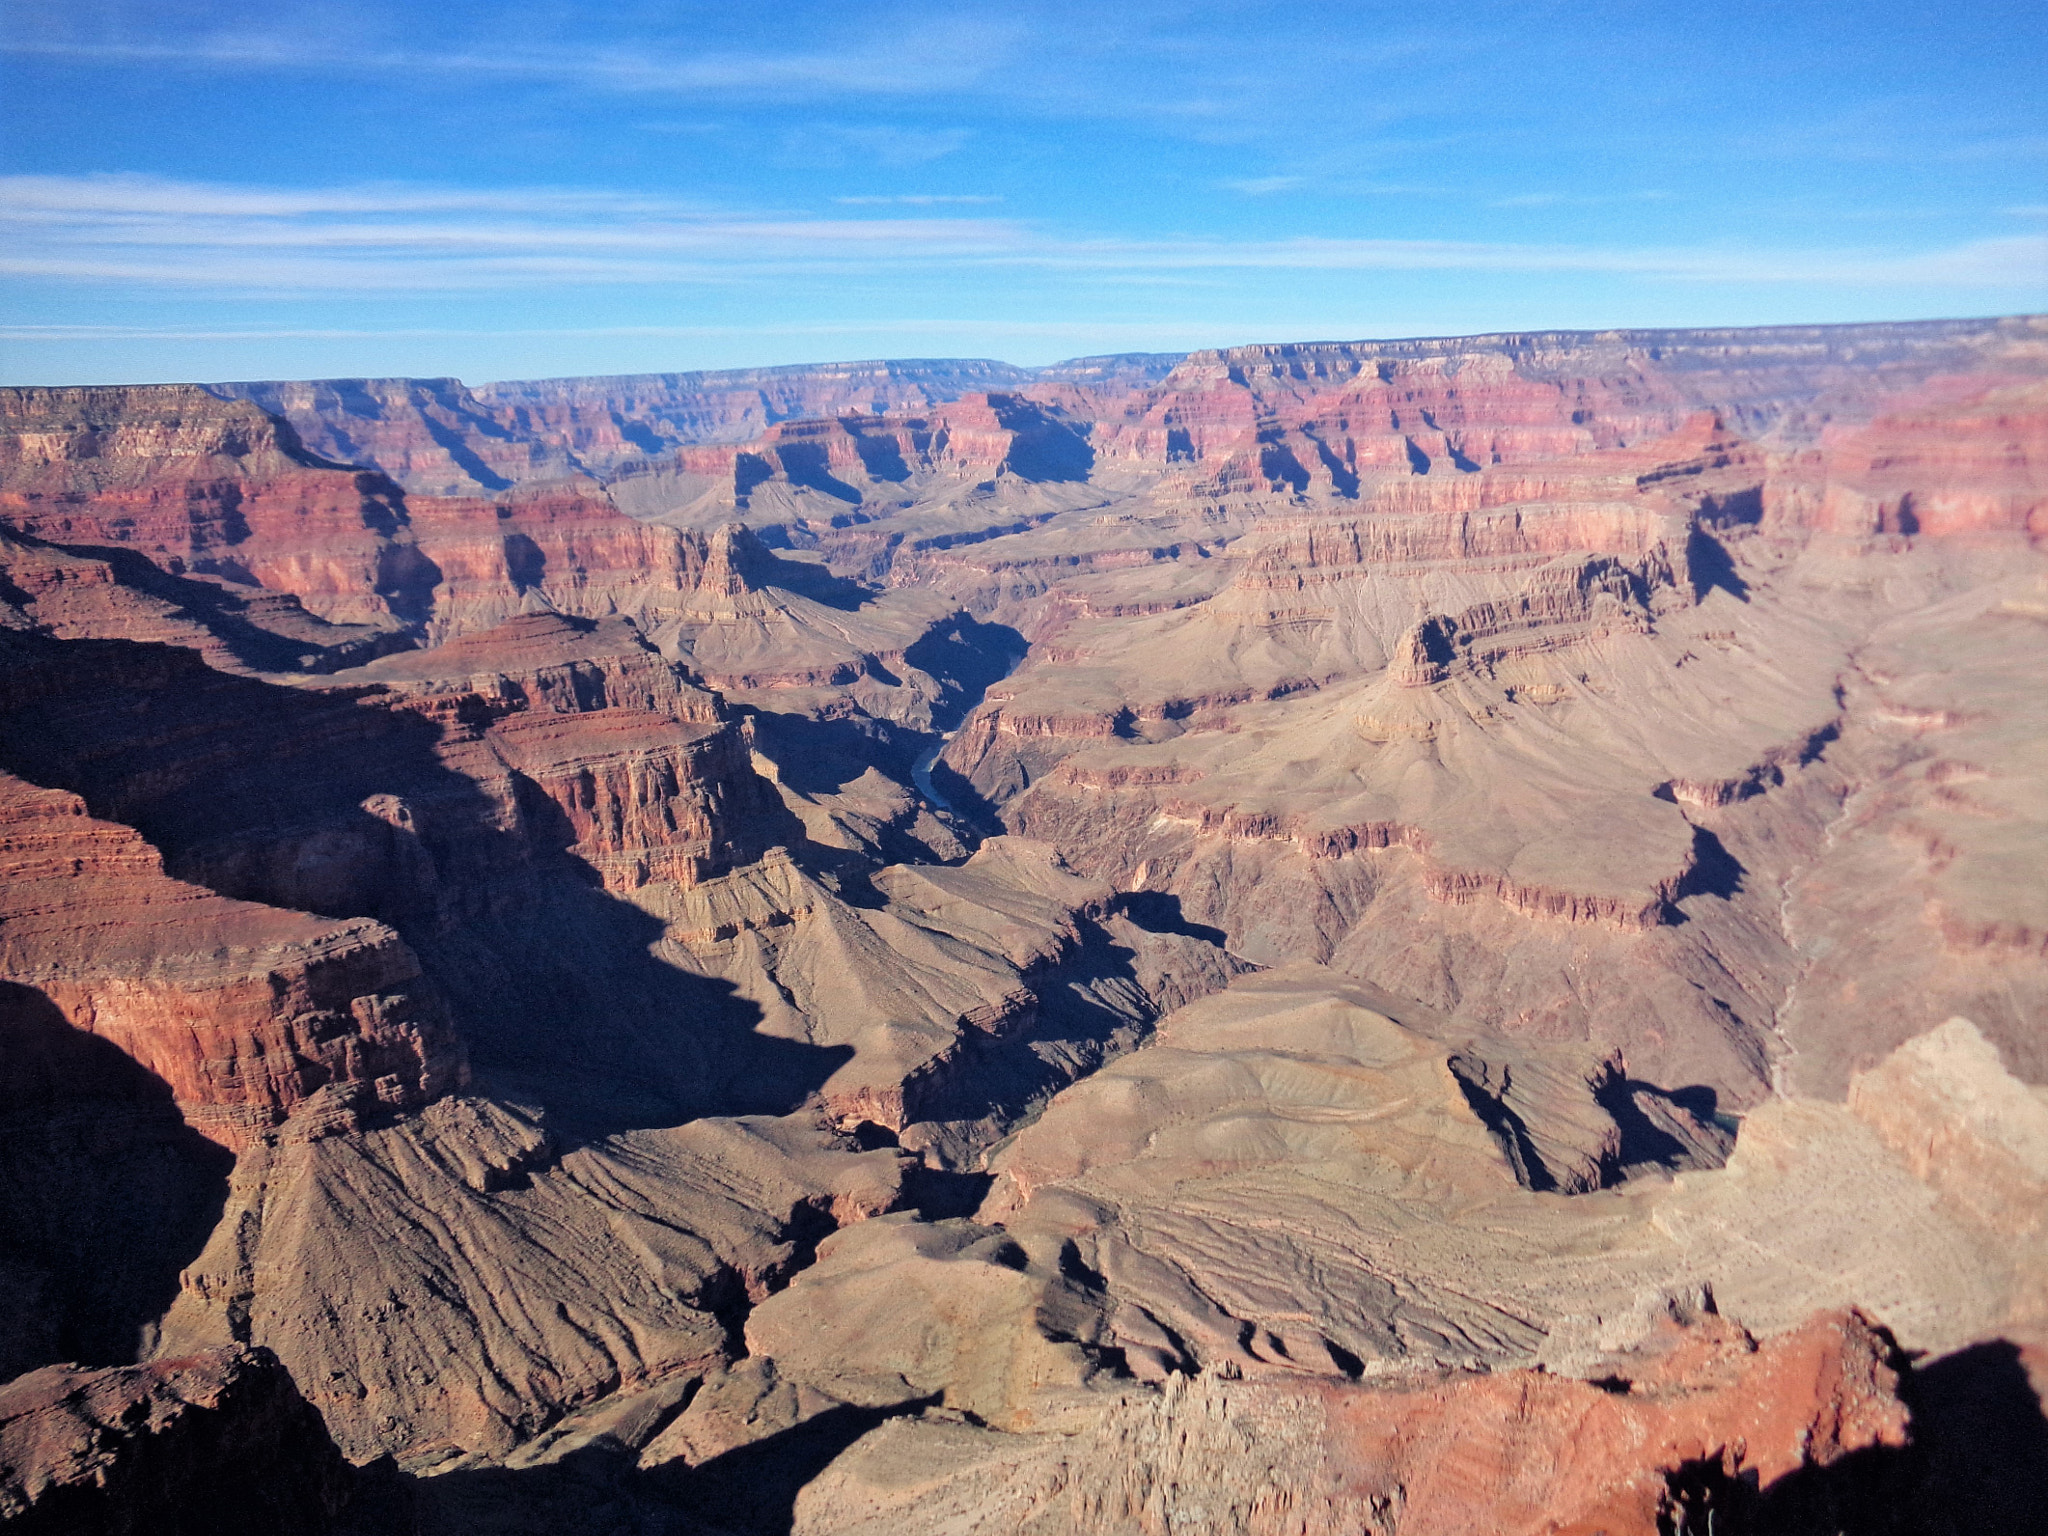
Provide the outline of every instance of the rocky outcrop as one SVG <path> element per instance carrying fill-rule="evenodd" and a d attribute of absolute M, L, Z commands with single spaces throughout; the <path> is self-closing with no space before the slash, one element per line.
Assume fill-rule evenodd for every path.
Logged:
<path fill-rule="evenodd" d="M 165 1324 L 165 1352 L 253 1342 L 282 1358 L 349 1456 L 365 1460 L 390 1451 L 410 1467 L 436 1469 L 504 1456 L 575 1409 L 660 1382 L 703 1377 L 735 1353 L 731 1322 L 803 1263 L 824 1232 L 897 1203 L 900 1160 L 889 1151 L 861 1154 L 798 1120 L 719 1121 L 634 1133 L 591 1146 L 565 1146 L 527 1114 L 489 1100 L 446 1098 L 416 1117 L 350 1138 L 279 1137 L 241 1160 L 213 1241 L 189 1266 Z"/>
<path fill-rule="evenodd" d="M 360 664 L 413 644 L 403 633 L 375 624 L 334 624 L 311 613 L 295 595 L 261 591 L 224 580 L 173 576 L 136 554 L 108 546 L 79 546 L 77 552 L 0 529 L 0 627 L 27 630 L 62 638 L 114 638 L 158 642 L 198 650 L 210 665 L 227 672 L 328 672 Z"/>
<path fill-rule="evenodd" d="M 704 557 L 701 540 L 667 527 L 623 516 L 603 490 L 587 480 L 521 486 L 496 498 L 409 498 L 405 507 L 415 546 L 433 572 L 427 607 L 420 615 L 433 639 L 442 639 L 495 626 L 536 605 L 594 618 L 619 613 L 660 615 L 679 607 L 695 588 Z"/>
<path fill-rule="evenodd" d="M 413 493 L 440 496 L 500 490 L 520 481 L 620 469 L 688 445 L 749 442 L 783 421 L 827 420 L 853 413 L 915 417 L 930 407 L 978 392 L 1028 389 L 1064 403 L 1129 389 L 1165 375 L 1177 354 L 1078 359 L 1041 369 L 1023 369 L 992 361 L 934 360 L 507 382 L 466 388 L 454 379 L 375 379 L 236 383 L 207 386 L 224 399 L 247 400 L 290 422 L 310 449 L 335 461 L 373 465 Z"/>
<path fill-rule="evenodd" d="M 753 771 L 747 742 L 737 730 L 721 725 L 683 729 L 665 712 L 603 708 L 568 716 L 531 713 L 495 726 L 488 737 L 494 753 L 520 777 L 528 815 L 545 803 L 569 840 L 565 853 L 595 869 L 605 890 L 623 895 L 656 881 L 693 886 L 761 852 L 762 826 L 781 809 Z"/>
<path fill-rule="evenodd" d="M 1793 1327 L 1817 1308 L 1859 1303 L 1912 1347 L 1943 1351 L 2032 1315 L 2036 1266 L 1994 1225 L 1948 1204 L 1844 1107 L 1784 1103 L 1748 1117 L 1721 1173 L 1727 1138 L 1667 1094 L 1617 1095 L 1598 1069 L 1564 1071 L 1559 1054 L 1493 1038 L 1455 1040 L 1453 1022 L 1332 974 L 1300 966 L 1244 979 L 1162 1021 L 1152 1041 L 1067 1091 L 999 1153 L 979 1221 L 1000 1224 L 1041 1276 L 1086 1277 L 1087 1307 L 1059 1331 L 1144 1377 L 1200 1368 L 1261 1379 L 1354 1378 L 1390 1383 L 1439 1369 L 1507 1370 L 1534 1365 L 1596 1379 L 1654 1323 L 1655 1297 L 1707 1286 L 1762 1334 Z M 1858 1229 L 1856 1211 L 1884 1211 L 1887 1231 Z M 1902 1262 L 1901 1233 L 1927 1245 Z M 1843 1180 L 1861 1190 L 1855 1202 L 1837 1203 Z"/>
<path fill-rule="evenodd" d="M 527 712 L 569 714 L 608 707 L 652 711 L 684 724 L 717 725 L 728 718 L 716 695 L 693 682 L 686 670 L 665 659 L 635 625 L 620 619 L 588 620 L 548 611 L 517 616 L 494 628 L 350 670 L 336 682 L 376 684 L 405 697 L 408 708 L 471 723 Z"/>
<path fill-rule="evenodd" d="M 1139 1532 L 1168 1527 L 1258 1533 L 1536 1533 L 1604 1531 L 1632 1536 L 1746 1518 L 1797 1524 L 1809 1506 L 1829 1506 L 1837 1518 L 1888 1520 L 1897 1479 L 1874 1466 L 1902 1460 L 1908 1422 L 1890 1344 L 1855 1313 L 1818 1316 L 1795 1333 L 1759 1344 L 1738 1327 L 1710 1315 L 1667 1331 L 1600 1385 L 1523 1371 L 1394 1390 L 1175 1376 L 1158 1395 L 1128 1395 L 1082 1427 L 1068 1423 L 1061 1434 L 1007 1435 L 929 1419 L 893 1419 L 859 1443 L 799 1497 L 794 1528 L 802 1533 L 958 1530 L 969 1512 L 1022 1533 Z"/>
<path fill-rule="evenodd" d="M 397 1110 L 425 1103 L 461 1084 L 468 1069 L 440 997 L 396 933 L 374 921 L 337 922 L 232 900 L 164 876 L 160 854 L 127 826 L 92 818 L 78 796 L 3 777 L 0 791 L 0 971 L 74 1028 L 108 1042 L 168 1087 L 186 1121 L 214 1140 L 239 1149 L 302 1109 L 343 1125 L 363 1109 Z M 26 1017 L 10 1027 L 26 1050 L 31 1026 Z"/>
<path fill-rule="evenodd" d="M 0 1520 L 26 1536 L 121 1536 L 142 1532 L 267 1536 L 284 1529 L 316 1536 L 334 1529 L 353 1492 L 351 1470 L 275 1355 L 263 1349 L 229 1348 L 129 1367 L 92 1371 L 53 1365 L 0 1386 Z"/>
<path fill-rule="evenodd" d="M 1772 512 L 1839 534 L 1945 536 L 2018 532 L 2039 540 L 2048 530 L 2048 390 L 2039 382 L 1995 377 L 1952 379 L 1866 424 L 1830 429 L 1812 458 L 1791 467 L 1772 488 Z"/>
<path fill-rule="evenodd" d="M 1851 1113 L 1871 1127 L 1906 1165 L 1989 1228 L 2038 1249 L 2048 1240 L 2048 1096 L 2026 1087 L 2006 1072 L 1995 1049 L 1970 1020 L 1957 1018 L 1904 1044 L 1878 1065 L 1852 1078 L 1848 1102 Z"/>
<path fill-rule="evenodd" d="M 674 606 L 678 594 L 693 589 L 703 550 L 679 532 L 626 518 L 595 483 L 570 479 L 507 490 L 499 497 L 412 497 L 383 475 L 320 458 L 303 448 L 291 426 L 241 400 L 223 401 L 194 385 L 127 389 L 20 389 L 0 392 L 0 521 L 15 531 L 78 553 L 111 546 L 143 557 L 171 579 L 194 575 L 224 581 L 236 597 L 287 593 L 324 620 L 445 635 L 499 624 L 536 598 L 567 611 L 595 615 Z"/>
<path fill-rule="evenodd" d="M 583 455 L 636 451 L 620 433 L 612 412 L 580 413 L 562 432 L 543 439 L 530 430 L 532 423 L 496 409 L 453 378 L 413 379 L 393 378 L 230 383 L 207 386 L 208 392 L 225 399 L 246 401 L 288 422 L 308 449 L 335 462 L 372 466 L 415 495 L 458 496 L 500 491 L 521 480 L 563 478 L 581 470 Z"/>

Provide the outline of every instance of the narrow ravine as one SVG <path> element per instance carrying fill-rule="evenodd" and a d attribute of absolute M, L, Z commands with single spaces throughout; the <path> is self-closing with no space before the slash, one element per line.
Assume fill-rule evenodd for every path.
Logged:
<path fill-rule="evenodd" d="M 930 802 L 941 809 L 958 814 L 958 808 L 934 786 L 931 771 L 940 756 L 985 697 L 989 687 L 1013 674 L 1026 658 L 1027 652 L 1019 652 L 1010 656 L 1002 673 L 964 700 L 950 726 L 944 729 L 934 744 L 914 760 L 911 772 L 914 787 Z"/>

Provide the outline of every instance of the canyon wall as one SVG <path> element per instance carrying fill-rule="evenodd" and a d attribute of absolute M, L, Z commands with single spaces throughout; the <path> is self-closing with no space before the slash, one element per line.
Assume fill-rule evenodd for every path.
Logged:
<path fill-rule="evenodd" d="M 2048 322 L 1994 321 L 1291 344 L 1017 367 L 937 361 L 484 385 L 404 380 L 0 391 L 0 1190 L 11 1232 L 1 1361 L 37 1444 L 85 1444 L 91 1402 L 211 1404 L 242 1377 L 290 1382 L 358 1472 L 309 1521 L 386 1498 L 424 1529 L 891 1529 L 1663 1530 L 1704 1516 L 1966 1530 L 2033 1496 L 2023 1477 L 1976 1506 L 1975 1469 L 2035 1449 L 2047 1305 L 2047 803 L 2039 680 L 2048 657 Z M 161 1461 L 148 1435 L 102 1437 L 101 1505 Z M 13 1461 L 0 1497 L 35 1502 L 79 1481 Z"/>

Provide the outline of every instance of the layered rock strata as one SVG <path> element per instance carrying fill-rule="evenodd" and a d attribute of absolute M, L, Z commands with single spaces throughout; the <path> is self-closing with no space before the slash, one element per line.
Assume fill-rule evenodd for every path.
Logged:
<path fill-rule="evenodd" d="M 2025 1461 L 2043 1325 L 2039 739 L 2041 322 L 2021 320 L 1752 332 L 1562 334 L 1268 347 L 1027 371 L 931 364 L 464 389 L 450 381 L 7 393 L 0 459 L 0 823 L 17 866 L 0 919 L 7 1368 L 272 1348 L 352 1458 L 401 1455 L 422 1522 L 447 1528 L 1018 1529 L 1633 1529 L 1832 1518 L 1964 1526 L 1971 1467 Z"/>
<path fill-rule="evenodd" d="M 29 1015 L 53 1012 L 71 1027 L 107 1042 L 168 1088 L 186 1121 L 215 1141 L 239 1150 L 317 1096 L 343 1117 L 358 1103 L 398 1110 L 425 1103 L 463 1082 L 468 1068 L 440 997 L 396 932 L 372 920 L 336 921 L 229 899 L 164 875 L 161 856 L 128 826 L 91 817 L 77 795 L 0 777 L 0 841 L 0 957 L 20 1019 L 9 1028 L 11 1093 L 35 1097 L 43 1056 L 33 1041 L 49 1032 Z M 46 1093 L 78 1093 L 84 1086 L 52 1061 Z"/>

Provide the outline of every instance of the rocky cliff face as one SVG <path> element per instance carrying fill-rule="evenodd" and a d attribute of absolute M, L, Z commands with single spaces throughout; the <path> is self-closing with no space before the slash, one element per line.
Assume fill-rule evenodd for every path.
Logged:
<path fill-rule="evenodd" d="M 2047 1329 L 2042 944 L 2043 328 L 2017 321 L 1288 345 L 1058 367 L 926 363 L 487 386 L 411 381 L 0 393 L 0 993 L 1 1370 L 122 1368 L 116 1396 L 155 1402 L 198 1350 L 272 1350 L 343 1450 L 426 1529 L 773 1529 L 1616 1530 L 1966 1526 L 1968 1469 L 2042 1445 L 2029 1379 Z M 158 1465 L 117 1434 L 107 1467 Z"/>
<path fill-rule="evenodd" d="M 6 797 L 5 896 L 0 918 L 5 970 L 26 1009 L 32 1002 L 113 1046 L 167 1087 L 188 1123 L 218 1142 L 238 1150 L 317 1096 L 341 1120 L 363 1104 L 397 1109 L 421 1105 L 464 1081 L 467 1068 L 441 1001 L 396 933 L 373 921 L 336 922 L 232 900 L 164 876 L 161 856 L 128 826 L 93 818 L 78 796 L 8 778 L 0 786 Z M 17 1025 L 24 1041 L 35 1025 Z"/>
<path fill-rule="evenodd" d="M 219 582 L 236 597 L 286 593 L 327 621 L 440 634 L 490 626 L 517 612 L 532 593 L 569 611 L 596 615 L 668 601 L 692 587 L 702 548 L 674 532 L 625 519 L 594 484 L 570 481 L 493 497 L 411 498 L 385 475 L 326 461 L 303 448 L 291 426 L 243 401 L 222 401 L 194 386 L 163 386 L 129 390 L 14 390 L 1 392 L 0 500 L 12 531 L 67 550 L 131 550 L 158 568 L 158 579 L 195 576 Z"/>
<path fill-rule="evenodd" d="M 353 1490 L 348 1467 L 280 1364 L 265 1351 L 225 1350 L 137 1367 L 91 1372 L 55 1365 L 0 1386 L 0 1516 L 15 1530 L 93 1536 L 145 1531 L 264 1533 L 287 1529 L 315 1534 L 334 1530 Z"/>

